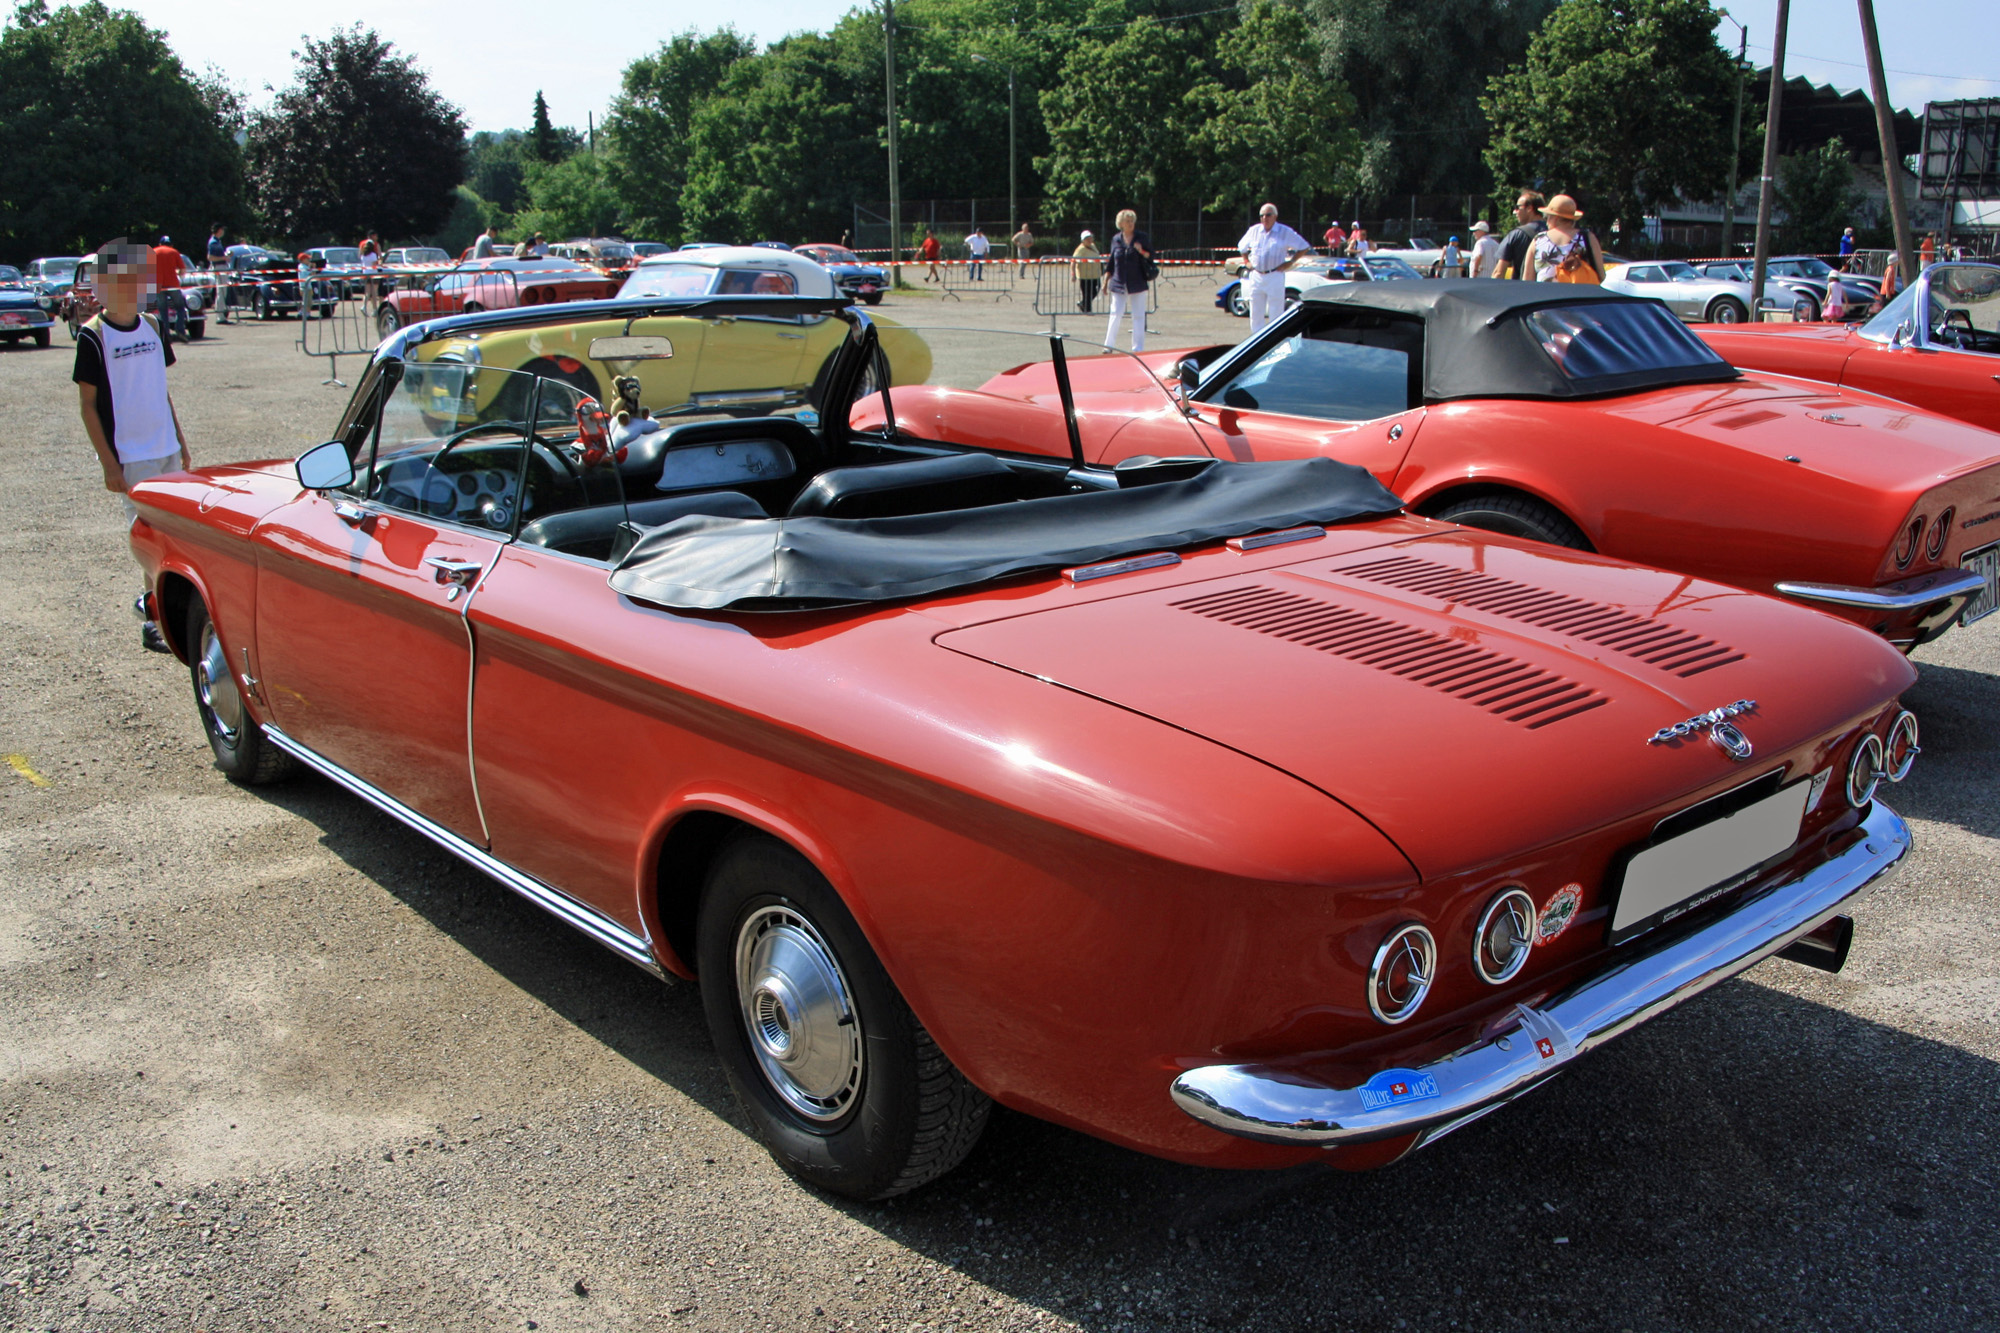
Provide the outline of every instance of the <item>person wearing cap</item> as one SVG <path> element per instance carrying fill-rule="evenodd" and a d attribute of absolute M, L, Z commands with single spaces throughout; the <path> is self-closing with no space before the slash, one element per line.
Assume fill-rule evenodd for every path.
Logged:
<path fill-rule="evenodd" d="M 1593 234 L 1580 225 L 1583 215 L 1570 195 L 1557 194 L 1540 210 L 1548 228 L 1535 240 L 1530 252 L 1534 281 L 1584 284 L 1601 284 L 1604 265 L 1600 246 Z"/>
<path fill-rule="evenodd" d="M 1337 256 L 1343 253 L 1347 242 L 1347 232 L 1336 219 L 1331 221 L 1323 237 L 1325 245 L 1325 253 L 1329 256 Z"/>
<path fill-rule="evenodd" d="M 99 248 L 93 284 L 102 309 L 78 328 L 72 380 L 77 384 L 83 425 L 101 466 L 105 489 L 123 496 L 128 527 L 139 518 L 128 493 L 131 486 L 144 479 L 192 466 L 191 456 L 167 388 L 166 371 L 176 358 L 156 316 L 147 316 L 141 309 L 159 271 L 156 252 L 120 237 Z M 142 627 L 142 644 L 153 651 L 169 651 L 157 625 L 148 619 Z"/>
<path fill-rule="evenodd" d="M 1474 240 L 1471 252 L 1470 276 L 1476 278 L 1494 278 L 1498 276 L 1501 247 L 1499 241 L 1492 237 L 1490 225 L 1484 219 L 1473 222 L 1471 230 Z"/>
<path fill-rule="evenodd" d="M 154 266 L 153 297 L 152 304 L 164 329 L 170 330 L 184 342 L 188 341 L 188 315 L 185 294 L 182 290 L 182 272 L 187 267 L 185 258 L 172 244 L 169 236 L 162 234 L 152 252 Z"/>
<path fill-rule="evenodd" d="M 1854 228 L 1849 225 L 1844 231 L 1839 243 L 1838 255 L 1840 263 L 1836 266 L 1844 270 L 1848 267 L 1856 248 L 1857 243 Z"/>
<path fill-rule="evenodd" d="M 1080 236 L 1080 242 L 1071 255 L 1073 274 L 1079 286 L 1078 312 L 1087 315 L 1093 313 L 1093 304 L 1098 295 L 1104 269 L 1103 258 L 1095 243 L 1093 233 L 1085 229 Z"/>
<path fill-rule="evenodd" d="M 1258 221 L 1249 228 L 1240 240 L 1238 248 L 1244 263 L 1242 278 L 1249 310 L 1250 335 L 1254 337 L 1283 312 L 1285 288 L 1284 272 L 1292 267 L 1301 256 L 1312 252 L 1310 244 L 1295 230 L 1279 222 L 1276 204 L 1266 202 L 1260 208 Z"/>
<path fill-rule="evenodd" d="M 1438 276 L 1442 278 L 1457 278 L 1463 276 L 1463 254 L 1460 248 L 1459 239 L 1456 235 L 1451 235 L 1440 254 Z"/>
<path fill-rule="evenodd" d="M 1349 232 L 1348 251 L 1356 259 L 1365 259 L 1371 248 L 1371 244 L 1366 231 L 1358 219 L 1350 224 Z"/>
<path fill-rule="evenodd" d="M 1500 265 L 1496 277 L 1525 280 L 1532 276 L 1528 270 L 1529 252 L 1536 239 L 1547 229 L 1541 214 L 1541 207 L 1546 201 L 1540 191 L 1524 189 L 1519 192 L 1513 212 L 1517 224 L 1501 241 Z"/>

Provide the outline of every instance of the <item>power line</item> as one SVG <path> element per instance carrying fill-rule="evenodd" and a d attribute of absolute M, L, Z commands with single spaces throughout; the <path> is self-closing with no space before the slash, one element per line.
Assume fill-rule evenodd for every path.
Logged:
<path fill-rule="evenodd" d="M 2000 79 L 1953 75 L 1889 68 L 1886 72 L 1912 77 L 1933 79 L 1951 82 L 1966 82 L 1988 84 L 2000 86 Z M 1866 69 L 1862 63 L 1809 55 L 1788 50 L 1788 60 L 1794 59 L 1857 69 Z M 1772 50 L 1771 46 L 1754 43 L 1749 43 L 1750 48 L 1768 52 Z"/>

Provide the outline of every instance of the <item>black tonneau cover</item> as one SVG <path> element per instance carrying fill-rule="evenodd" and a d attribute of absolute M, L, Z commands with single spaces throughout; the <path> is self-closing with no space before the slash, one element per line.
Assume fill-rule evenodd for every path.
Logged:
<path fill-rule="evenodd" d="M 1000 579 L 1306 524 L 1332 524 L 1397 513 L 1403 503 L 1362 468 L 1317 457 L 1300 461 L 1215 464 L 1191 479 L 1112 491 L 1098 491 L 932 514 L 878 519 L 686 517 L 646 533 L 609 577 L 612 588 L 638 600 L 678 609 L 784 610 L 810 606 L 878 602 L 932 594 Z"/>

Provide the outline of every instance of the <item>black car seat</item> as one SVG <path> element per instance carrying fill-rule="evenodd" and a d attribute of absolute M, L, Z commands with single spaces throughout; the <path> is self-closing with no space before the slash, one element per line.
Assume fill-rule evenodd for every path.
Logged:
<path fill-rule="evenodd" d="M 996 505 L 1029 498 L 1030 482 L 990 454 L 969 453 L 896 463 L 836 468 L 820 473 L 800 492 L 789 508 L 787 518 L 815 516 L 844 519 L 883 518 Z"/>
<path fill-rule="evenodd" d="M 738 518 L 765 518 L 770 516 L 754 499 L 738 491 L 718 491 L 637 501 L 624 506 L 614 504 L 557 513 L 523 525 L 518 538 L 523 544 L 540 546 L 593 559 L 614 559 L 620 545 L 629 549 L 631 533 L 620 533 L 621 527 L 650 528 L 690 515 Z"/>

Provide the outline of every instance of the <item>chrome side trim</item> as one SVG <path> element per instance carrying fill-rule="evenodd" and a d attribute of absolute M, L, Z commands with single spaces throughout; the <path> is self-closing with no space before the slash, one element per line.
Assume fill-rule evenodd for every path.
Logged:
<path fill-rule="evenodd" d="M 1910 831 L 1896 814 L 1878 802 L 1841 852 L 1792 880 L 1770 887 L 1701 929 L 1654 946 L 1620 950 L 1606 970 L 1575 985 L 1538 1009 L 1517 1005 L 1518 1028 L 1417 1069 L 1384 1070 L 1357 1088 L 1334 1088 L 1299 1072 L 1254 1065 L 1218 1065 L 1186 1070 L 1170 1086 L 1174 1103 L 1195 1119 L 1231 1134 L 1268 1142 L 1334 1147 L 1420 1132 L 1432 1139 L 1525 1092 L 1581 1055 L 1758 963 L 1851 907 L 1850 903 L 1893 873 L 1911 847 Z"/>
<path fill-rule="evenodd" d="M 267 724 L 263 729 L 267 739 L 308 766 L 425 837 L 620 956 L 665 980 L 666 973 L 653 958 L 647 942 L 597 911 L 496 858 L 286 735 L 282 730 Z"/>
<path fill-rule="evenodd" d="M 1901 611 L 1919 609 L 1951 598 L 1973 596 L 1985 587 L 1984 577 L 1977 573 L 1955 570 L 1941 570 L 1903 581 L 1872 588 L 1805 582 L 1781 582 L 1775 585 L 1777 592 L 1791 597 L 1880 611 Z"/>

